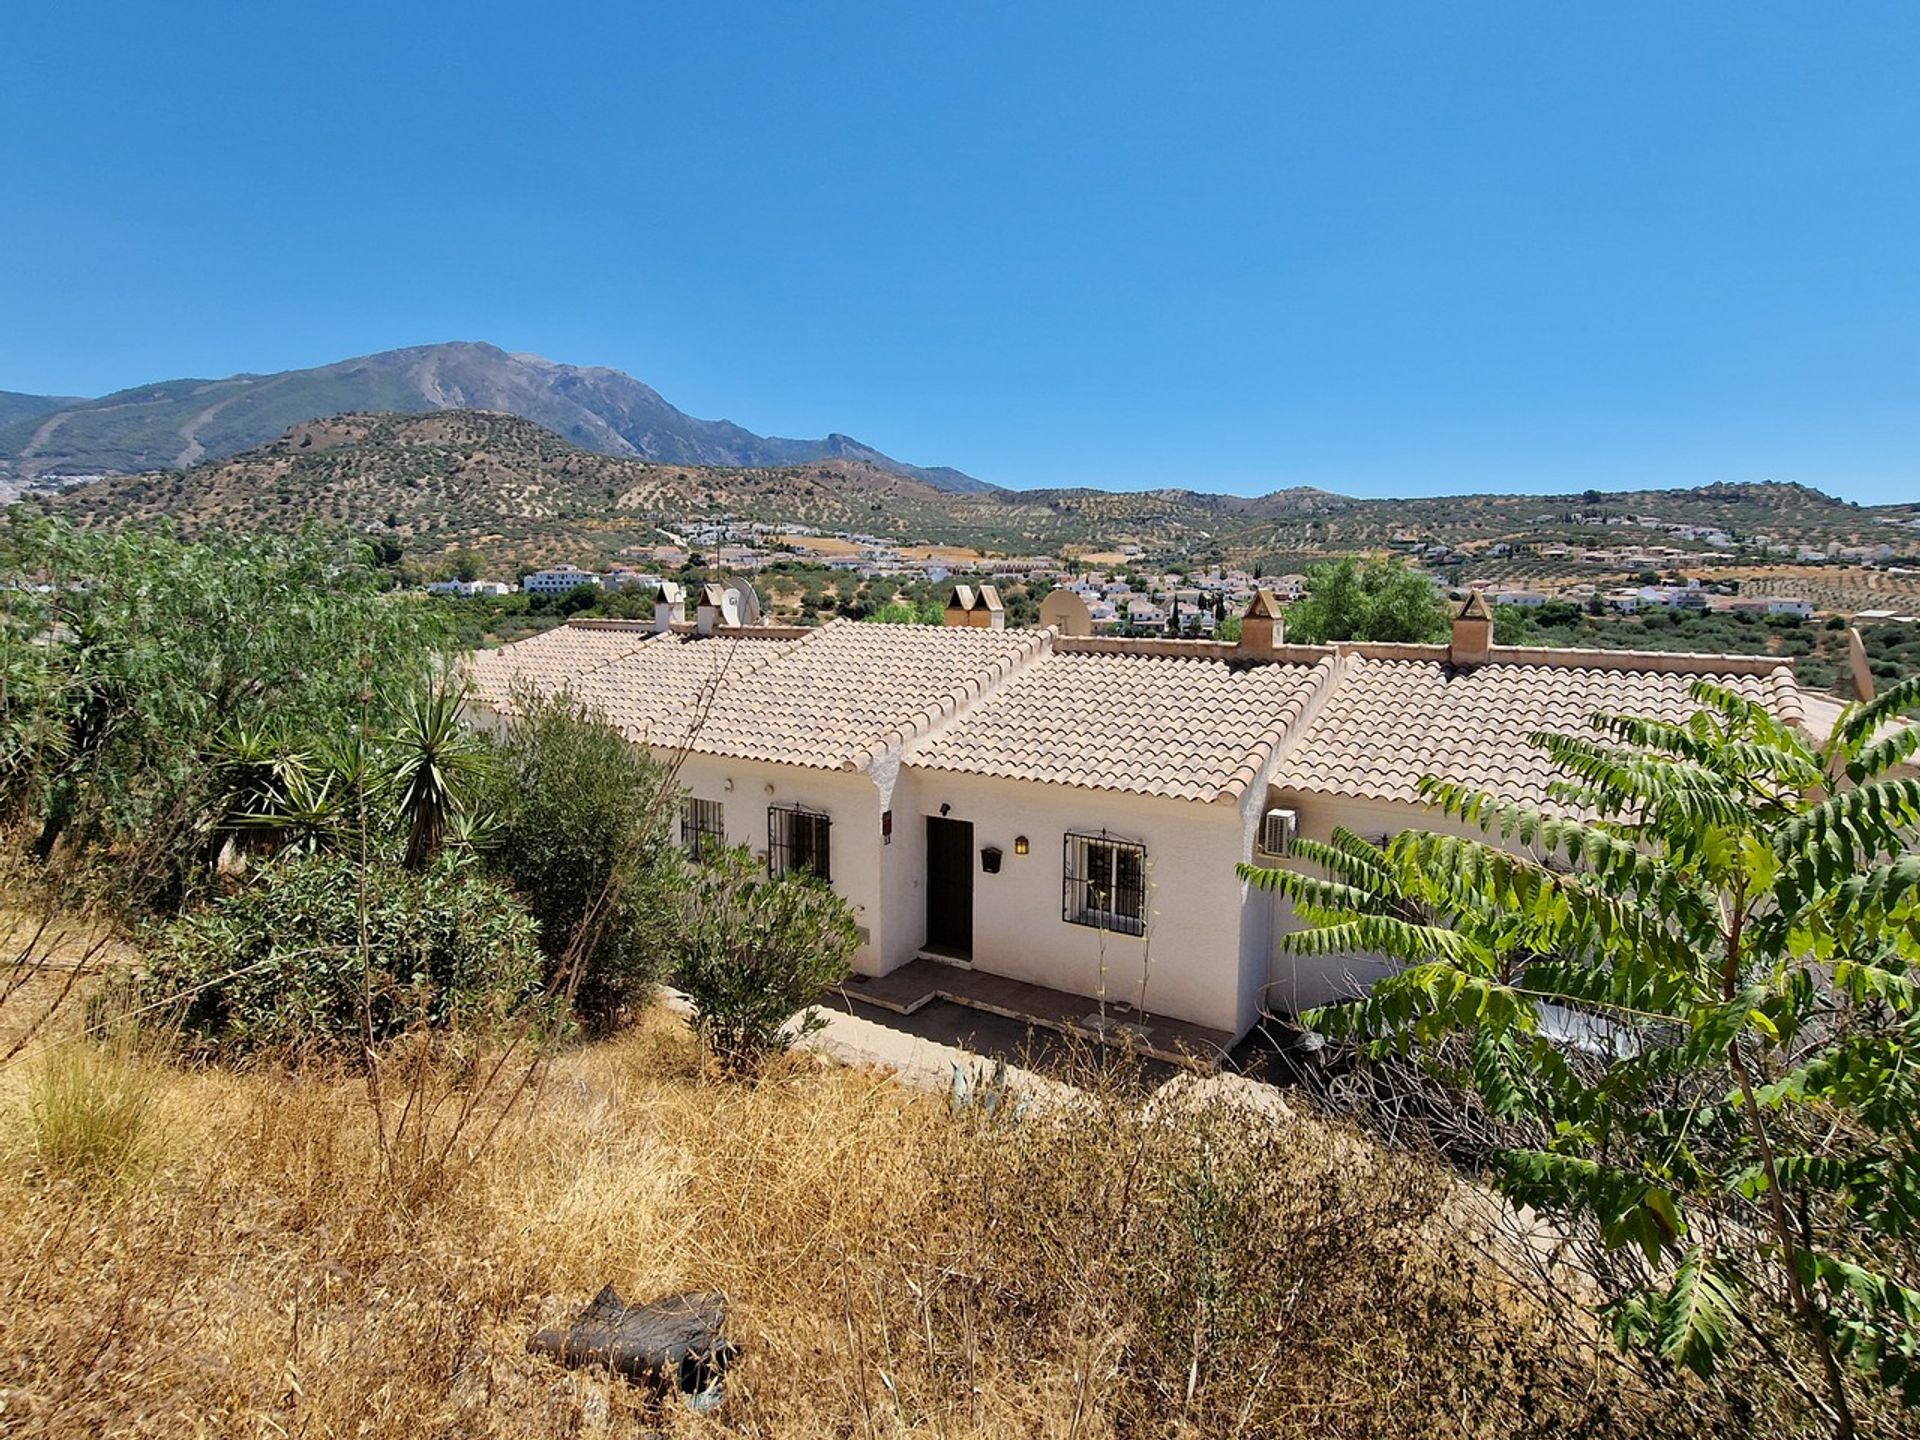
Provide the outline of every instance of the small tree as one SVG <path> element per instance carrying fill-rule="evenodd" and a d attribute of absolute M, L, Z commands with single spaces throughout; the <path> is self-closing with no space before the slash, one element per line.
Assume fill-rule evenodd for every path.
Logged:
<path fill-rule="evenodd" d="M 1532 614 L 1524 607 L 1503 604 L 1494 606 L 1493 640 L 1496 644 L 1506 646 L 1526 645 L 1537 639 L 1538 631 Z"/>
<path fill-rule="evenodd" d="M 400 707 L 397 727 L 386 743 L 386 774 L 381 778 L 406 837 L 403 864 L 411 872 L 425 870 L 453 834 L 473 819 L 469 798 L 483 785 L 492 755 L 482 740 L 461 719 L 462 689 L 449 680 L 437 680 L 420 687 Z"/>
<path fill-rule="evenodd" d="M 1385 954 L 1404 965 L 1360 1000 L 1308 1018 L 1381 1051 L 1422 1051 L 1459 1036 L 1471 1058 L 1461 1079 L 1506 1129 L 1493 1178 L 1506 1196 L 1595 1241 L 1594 1264 L 1617 1340 L 1708 1376 L 1737 1348 L 1786 1379 L 1841 1438 L 1856 1433 L 1857 1385 L 1910 1406 L 1920 1404 L 1920 975 L 1920 781 L 1895 773 L 1920 751 L 1920 726 L 1888 727 L 1920 704 L 1919 677 L 1848 713 L 1819 748 L 1758 705 L 1704 680 L 1691 692 L 1702 709 L 1685 723 L 1600 715 L 1596 735 L 1535 734 L 1565 776 L 1551 792 L 1566 819 L 1429 778 L 1425 798 L 1490 839 L 1409 831 L 1380 846 L 1349 833 L 1298 848 L 1328 876 L 1241 867 L 1248 881 L 1287 894 L 1309 927 L 1282 942 L 1299 954 Z"/>
<path fill-rule="evenodd" d="M 1373 558 L 1362 564 L 1349 557 L 1336 562 L 1312 566 L 1308 572 L 1308 593 L 1289 607 L 1287 617 L 1288 638 L 1312 645 L 1344 640 L 1413 643 L 1430 643 L 1446 638 L 1450 620 L 1447 606 L 1427 577 L 1394 558 Z"/>
<path fill-rule="evenodd" d="M 602 717 L 568 695 L 524 698 L 497 740 L 498 761 L 487 803 L 489 818 L 488 868 L 523 896 L 538 922 L 550 985 L 570 990 L 574 1010 L 587 1023 L 605 1028 L 641 999 L 666 970 L 684 867 L 673 834 L 678 798 L 669 769 L 607 725 Z"/>
<path fill-rule="evenodd" d="M 678 950 L 677 981 L 693 1003 L 695 1030 L 725 1071 L 744 1073 L 825 1023 L 811 1008 L 850 973 L 849 962 L 859 940 L 849 906 L 822 881 L 798 872 L 769 877 L 743 848 L 715 854 L 697 870 L 690 885 Z"/>
<path fill-rule="evenodd" d="M 444 646 L 438 614 L 388 595 L 364 547 L 310 528 L 294 536 L 216 534 L 190 544 L 169 531 L 80 532 L 20 509 L 0 518 L 0 667 L 0 735 L 31 745 L 30 782 L 14 776 L 14 792 L 38 826 L 34 855 L 48 860 L 57 848 L 110 853 L 120 878 L 114 899 L 126 906 L 177 906 L 205 880 L 200 862 L 221 847 L 216 832 L 232 818 L 228 741 L 298 728 L 298 740 L 390 724 L 388 681 L 426 671 Z"/>

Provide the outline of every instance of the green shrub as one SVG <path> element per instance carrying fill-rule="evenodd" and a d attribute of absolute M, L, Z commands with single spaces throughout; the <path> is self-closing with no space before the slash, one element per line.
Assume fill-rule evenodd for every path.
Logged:
<path fill-rule="evenodd" d="M 264 869 L 253 885 L 158 929 L 144 986 L 143 1003 L 172 1002 L 183 1049 L 207 1058 L 231 1058 L 255 1052 L 356 1052 L 368 1038 L 377 1044 L 419 1024 L 440 1028 L 493 1025 L 528 1003 L 539 992 L 541 969 L 533 921 L 512 894 L 472 869 L 445 859 L 417 875 L 385 861 L 361 866 L 349 857 L 325 854 L 284 860 Z"/>
<path fill-rule="evenodd" d="M 641 1000 L 665 971 L 685 868 L 675 840 L 678 800 L 668 770 L 645 750 L 628 742 L 589 709 L 570 697 L 527 698 L 497 740 L 500 762 L 488 804 L 493 813 L 487 867 L 523 897 L 538 922 L 548 982 L 556 991 L 571 988 L 574 1011 L 586 1024 L 605 1029 Z"/>
<path fill-rule="evenodd" d="M 809 1009 L 847 977 L 858 934 L 848 904 L 821 880 L 796 872 L 770 878 L 743 848 L 715 854 L 691 877 L 678 949 L 677 980 L 693 1004 L 695 1030 L 725 1070 L 744 1072 L 825 1023 Z"/>
<path fill-rule="evenodd" d="M 1423 643 L 1444 640 L 1449 632 L 1450 608 L 1423 574 L 1396 558 L 1370 558 L 1362 562 L 1350 557 L 1308 567 L 1308 593 L 1287 608 L 1287 634 L 1294 641 L 1317 644 L 1340 640 Z"/>
<path fill-rule="evenodd" d="M 0 705 L 0 745 L 32 747 L 29 767 L 1 765 L 0 792 L 25 808 L 36 858 L 86 851 L 111 858 L 112 899 L 125 908 L 175 910 L 203 887 L 220 844 L 220 737 L 298 727 L 302 737 L 321 738 L 391 722 L 390 706 L 445 648 L 437 612 L 392 598 L 363 545 L 309 527 L 296 535 L 214 534 L 190 543 L 167 531 L 83 532 L 18 510 L 0 517 L 0 588 L 11 596 L 0 622 L 0 670 L 8 689 Z M 40 588 L 34 581 L 49 574 L 64 583 Z"/>

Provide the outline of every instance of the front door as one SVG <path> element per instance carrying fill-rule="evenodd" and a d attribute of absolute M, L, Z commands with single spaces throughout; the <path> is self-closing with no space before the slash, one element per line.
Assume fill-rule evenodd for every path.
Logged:
<path fill-rule="evenodd" d="M 970 959 L 972 951 L 973 913 L 973 823 L 929 816 L 927 820 L 926 949 L 954 959 Z"/>

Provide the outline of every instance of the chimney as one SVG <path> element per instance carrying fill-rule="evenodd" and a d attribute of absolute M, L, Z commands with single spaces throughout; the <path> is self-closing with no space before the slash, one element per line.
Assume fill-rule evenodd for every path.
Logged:
<path fill-rule="evenodd" d="M 943 614 L 943 625 L 951 627 L 968 626 L 972 624 L 971 615 L 976 605 L 976 598 L 972 587 L 964 584 L 956 584 L 950 592 Z"/>
<path fill-rule="evenodd" d="M 1275 593 L 1264 588 L 1257 591 L 1242 617 L 1240 638 L 1235 653 L 1247 656 L 1270 656 L 1276 645 L 1276 622 L 1284 626 L 1284 611 Z"/>
<path fill-rule="evenodd" d="M 1493 615 L 1482 591 L 1475 589 L 1458 611 L 1453 621 L 1449 660 L 1456 667 L 1484 664 L 1489 660 L 1492 643 Z"/>
<path fill-rule="evenodd" d="M 995 586 L 986 583 L 979 588 L 969 622 L 976 628 L 1003 629 L 1005 624 L 1004 607 Z"/>
<path fill-rule="evenodd" d="M 685 622 L 685 590 L 679 583 L 664 580 L 660 587 L 655 607 L 655 629 L 662 631 L 668 630 L 675 624 Z"/>
<path fill-rule="evenodd" d="M 713 634 L 715 630 L 724 621 L 724 593 L 721 585 L 709 584 L 703 588 L 701 600 L 696 612 L 696 632 L 704 636 Z"/>

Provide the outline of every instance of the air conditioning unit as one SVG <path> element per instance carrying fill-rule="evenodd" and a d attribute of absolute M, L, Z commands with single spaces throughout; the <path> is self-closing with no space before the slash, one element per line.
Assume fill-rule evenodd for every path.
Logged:
<path fill-rule="evenodd" d="M 1286 808 L 1274 808 L 1267 811 L 1264 816 L 1259 838 L 1259 849 L 1266 855 L 1280 857 L 1290 855 L 1298 828 L 1298 811 Z"/>

